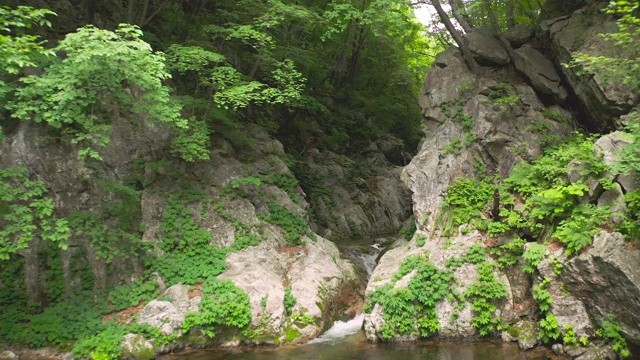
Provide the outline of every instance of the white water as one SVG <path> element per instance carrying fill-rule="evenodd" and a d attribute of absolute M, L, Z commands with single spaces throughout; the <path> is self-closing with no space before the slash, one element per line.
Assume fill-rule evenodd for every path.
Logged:
<path fill-rule="evenodd" d="M 333 341 L 338 340 L 347 336 L 355 334 L 360 331 L 363 323 L 364 318 L 364 314 L 360 314 L 355 317 L 347 322 L 339 321 L 335 322 L 333 326 L 323 334 L 319 337 L 308 342 L 308 344 L 324 343 Z"/>

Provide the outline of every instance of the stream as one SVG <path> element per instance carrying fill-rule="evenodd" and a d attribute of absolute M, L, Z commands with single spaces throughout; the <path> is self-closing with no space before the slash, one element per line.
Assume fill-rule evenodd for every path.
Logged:
<path fill-rule="evenodd" d="M 410 343 L 375 344 L 367 341 L 362 327 L 365 314 L 361 314 L 346 322 L 338 321 L 321 336 L 303 345 L 287 345 L 279 347 L 260 346 L 256 347 L 197 349 L 189 349 L 160 357 L 161 360 L 220 360 L 225 359 L 248 360 L 406 360 L 516 360 L 542 360 L 549 359 L 552 353 L 545 348 L 538 348 L 524 352 L 520 351 L 516 343 L 506 343 L 499 339 L 471 341 L 428 340 Z M 370 239 L 351 240 L 348 244 L 336 244 L 344 254 L 353 260 L 355 264 L 365 271 L 367 278 L 371 276 L 379 256 L 388 242 L 386 238 Z"/>

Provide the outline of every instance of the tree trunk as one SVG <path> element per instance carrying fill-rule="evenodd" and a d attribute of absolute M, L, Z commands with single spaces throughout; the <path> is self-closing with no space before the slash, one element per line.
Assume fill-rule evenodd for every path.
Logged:
<path fill-rule="evenodd" d="M 130 0 L 128 1 L 127 16 L 126 23 L 131 24 L 136 24 L 134 16 L 135 17 L 134 13 L 135 7 L 135 0 Z"/>
<path fill-rule="evenodd" d="M 94 23 L 95 13 L 97 5 L 97 0 L 88 0 L 87 7 L 86 15 L 86 19 L 85 19 L 87 24 L 92 24 Z"/>
<path fill-rule="evenodd" d="M 513 62 L 513 50 L 508 40 L 506 39 L 501 30 L 496 17 L 491 7 L 491 0 L 483 0 L 490 20 L 493 28 L 500 41 L 502 42 L 510 57 Z"/>
<path fill-rule="evenodd" d="M 507 24 L 507 28 L 510 29 L 514 28 L 516 25 L 514 14 L 515 11 L 513 2 L 510 2 L 507 9 L 506 18 Z"/>
<path fill-rule="evenodd" d="M 462 54 L 464 60 L 467 65 L 473 74 L 480 74 L 480 67 L 474 58 L 465 40 L 451 22 L 451 20 L 443 9 L 439 1 L 440 0 L 431 0 L 432 5 L 433 5 L 446 28 L 451 35 L 458 46 Z"/>
<path fill-rule="evenodd" d="M 466 33 L 469 33 L 472 29 L 470 25 L 465 18 L 461 14 L 456 0 L 448 0 L 448 2 L 452 10 L 453 15 L 456 20 Z"/>

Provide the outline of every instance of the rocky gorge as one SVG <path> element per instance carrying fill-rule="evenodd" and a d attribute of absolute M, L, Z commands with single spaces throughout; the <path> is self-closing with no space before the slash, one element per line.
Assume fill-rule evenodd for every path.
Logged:
<path fill-rule="evenodd" d="M 277 139 L 263 127 L 252 123 L 230 134 L 212 136 L 214 151 L 209 159 L 196 164 L 164 161 L 161 155 L 169 153 L 171 135 L 162 124 L 135 124 L 123 118 L 114 118 L 110 141 L 99 161 L 77 159 L 80 146 L 60 143 L 43 128 L 18 122 L 0 146 L 0 168 L 23 166 L 46 186 L 60 216 L 74 216 L 76 229 L 64 250 L 35 238 L 18 254 L 25 267 L 0 281 L 0 287 L 11 290 L 23 281 L 29 301 L 45 307 L 52 292 L 70 300 L 80 294 L 100 302 L 99 322 L 113 321 L 124 326 L 140 326 L 138 333 L 117 328 L 122 358 L 146 359 L 188 347 L 274 346 L 305 343 L 326 331 L 337 320 L 346 320 L 364 312 L 363 329 L 369 342 L 411 342 L 426 338 L 470 340 L 485 336 L 516 342 L 523 351 L 539 346 L 550 346 L 557 355 L 572 359 L 614 359 L 640 344 L 640 253 L 634 240 L 617 230 L 631 204 L 624 196 L 637 189 L 635 173 L 617 174 L 610 170 L 620 148 L 631 142 L 618 121 L 638 106 L 640 95 L 565 65 L 577 51 L 597 55 L 614 52 L 613 45 L 594 35 L 615 30 L 615 19 L 600 12 L 603 3 L 589 1 L 543 19 L 537 26 L 519 25 L 504 34 L 510 48 L 491 30 L 482 26 L 464 36 L 483 71 L 479 75 L 470 71 L 457 47 L 439 53 L 424 79 L 420 95 L 424 137 L 416 154 L 409 159 L 400 140 L 388 134 L 348 157 L 325 149 L 306 149 L 295 164 Z M 546 180 L 563 179 L 553 185 L 572 203 L 542 203 L 539 194 L 549 189 L 527 190 L 512 174 L 527 176 L 539 170 L 517 167 L 551 157 L 558 167 Z M 359 237 L 384 238 L 385 248 L 370 276 L 337 246 Z M 563 226 L 569 214 L 604 218 L 595 225 L 589 223 L 588 245 L 560 241 L 554 231 Z M 12 342 L 38 348 L 55 329 L 45 326 L 14 334 Z M 37 359 L 43 351 L 9 347 L 0 352 L 0 359 Z M 56 358 L 93 357 L 93 353 L 67 354 L 70 339 L 63 339 L 58 350 L 46 354 Z M 107 337 L 87 324 L 87 349 Z M 527 221 L 543 204 L 560 211 Z M 595 138 L 575 136 L 576 131 L 603 134 Z M 54 283 L 48 272 L 54 268 L 63 281 Z M 595 213 L 597 207 L 612 209 L 604 215 Z M 535 187 L 533 174 L 525 185 Z M 452 197 L 459 189 L 460 204 Z"/>

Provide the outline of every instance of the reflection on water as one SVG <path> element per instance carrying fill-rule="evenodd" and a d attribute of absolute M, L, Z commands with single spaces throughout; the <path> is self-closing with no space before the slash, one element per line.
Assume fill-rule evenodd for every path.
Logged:
<path fill-rule="evenodd" d="M 163 356 L 161 360 L 213 360 L 224 359 L 247 360 L 419 360 L 521 360 L 543 360 L 549 358 L 550 352 L 544 349 L 532 350 L 525 352 L 521 352 L 515 343 L 505 343 L 499 340 L 467 341 L 426 341 L 413 344 L 370 344 L 366 340 L 362 331 L 355 334 L 325 342 L 293 346 L 285 346 L 278 348 L 265 348 L 261 347 L 230 350 L 224 349 L 197 350 Z"/>

